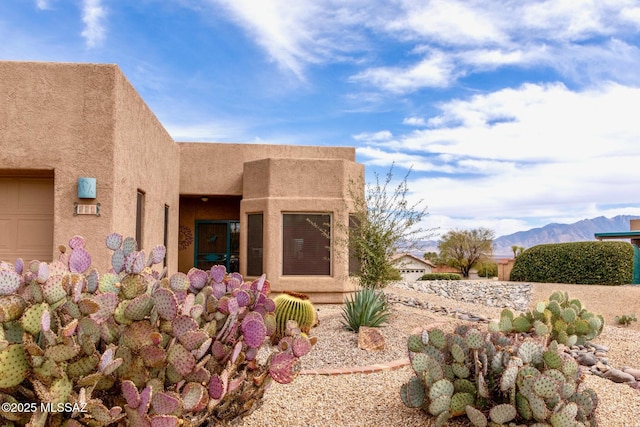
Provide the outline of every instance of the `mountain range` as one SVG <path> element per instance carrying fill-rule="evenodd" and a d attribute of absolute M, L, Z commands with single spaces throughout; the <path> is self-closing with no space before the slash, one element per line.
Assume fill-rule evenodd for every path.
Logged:
<path fill-rule="evenodd" d="M 640 219 L 640 216 L 624 215 L 620 215 L 610 218 L 602 216 L 583 220 L 570 224 L 551 223 L 545 226 L 494 238 L 494 258 L 513 257 L 512 245 L 518 246 L 526 249 L 540 244 L 559 243 L 595 240 L 594 233 L 630 231 L 630 219 Z M 438 252 L 437 245 L 439 241 L 424 242 L 425 252 Z"/>
<path fill-rule="evenodd" d="M 510 248 L 514 245 L 527 248 L 541 244 L 573 242 L 582 241 L 591 241 L 595 240 L 594 233 L 604 233 L 629 231 L 630 219 L 640 219 L 640 216 L 621 215 L 610 218 L 602 216 L 590 219 L 586 219 L 570 224 L 551 223 L 539 228 L 531 229 L 527 231 L 521 231 L 494 239 L 494 254 L 498 257 L 508 257 L 513 256 L 513 250 Z"/>

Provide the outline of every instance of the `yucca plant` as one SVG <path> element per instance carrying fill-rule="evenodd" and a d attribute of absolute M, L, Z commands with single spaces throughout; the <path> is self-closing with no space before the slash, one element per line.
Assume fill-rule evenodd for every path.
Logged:
<path fill-rule="evenodd" d="M 390 307 L 383 292 L 379 291 L 372 287 L 364 287 L 356 292 L 352 297 L 346 297 L 344 307 L 342 308 L 343 326 L 348 330 L 358 332 L 361 326 L 372 327 L 379 327 L 386 323 L 391 312 Z"/>

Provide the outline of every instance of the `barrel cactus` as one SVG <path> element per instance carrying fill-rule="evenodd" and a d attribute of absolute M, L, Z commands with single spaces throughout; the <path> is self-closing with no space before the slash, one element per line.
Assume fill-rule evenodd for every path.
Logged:
<path fill-rule="evenodd" d="M 273 338 L 274 342 L 278 342 L 285 334 L 286 330 L 287 321 L 292 320 L 296 321 L 302 332 L 308 334 L 315 322 L 316 316 L 315 307 L 309 299 L 307 295 L 301 293 L 289 291 L 286 291 L 274 298 L 275 305 L 276 331 Z"/>
<path fill-rule="evenodd" d="M 582 425 L 596 425 L 593 416 L 597 401 L 595 393 L 591 389 L 581 390 L 579 386 L 582 380 L 578 365 L 573 358 L 558 349 L 558 345 L 555 341 L 548 347 L 531 338 L 520 341 L 512 340 L 503 334 L 484 332 L 461 325 L 454 333 L 447 334 L 436 328 L 409 337 L 408 344 L 410 363 L 416 375 L 401 387 L 400 396 L 406 406 L 425 410 L 436 419 L 436 426 L 442 426 L 453 417 L 466 416 L 474 426 L 506 425 L 513 422 L 517 425 L 551 425 L 559 427 Z"/>
<path fill-rule="evenodd" d="M 269 296 L 269 286 L 264 276 L 248 283 L 237 273 L 227 274 L 225 267 L 215 266 L 207 271 L 193 269 L 187 273 L 176 273 L 169 277 L 154 268 L 165 257 L 165 248 L 157 245 L 148 255 L 138 250 L 135 240 L 115 233 L 107 236 L 106 245 L 112 252 L 111 269 L 102 275 L 91 267 L 91 259 L 82 237 L 76 236 L 69 241 L 69 248 L 62 248 L 59 259 L 51 263 L 35 261 L 25 264 L 20 259 L 14 264 L 0 263 L 0 401 L 62 404 L 63 411 L 49 411 L 53 406 L 38 406 L 35 412 L 0 412 L 3 425 L 37 425 L 92 426 L 109 425 L 156 426 L 201 425 L 233 420 L 249 414 L 260 405 L 265 390 L 272 380 L 283 383 L 292 382 L 299 370 L 299 359 L 309 351 L 315 341 L 304 335 L 293 321 L 284 332 L 285 342 L 259 361 L 258 352 L 267 338 L 275 332 L 275 303 Z"/>

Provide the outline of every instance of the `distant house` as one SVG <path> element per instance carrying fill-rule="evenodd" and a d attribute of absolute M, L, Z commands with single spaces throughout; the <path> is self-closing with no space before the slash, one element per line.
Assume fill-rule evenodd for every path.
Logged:
<path fill-rule="evenodd" d="M 419 280 L 424 274 L 431 273 L 436 266 L 429 261 L 407 253 L 397 255 L 393 258 L 392 262 L 402 276 L 403 281 L 412 282 Z"/>

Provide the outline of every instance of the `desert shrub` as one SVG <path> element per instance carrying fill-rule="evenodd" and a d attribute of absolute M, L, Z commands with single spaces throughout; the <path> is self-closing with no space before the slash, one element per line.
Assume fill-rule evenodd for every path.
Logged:
<path fill-rule="evenodd" d="M 484 262 L 477 265 L 477 273 L 479 277 L 484 278 L 492 278 L 498 276 L 498 267 L 497 263 L 493 262 Z"/>
<path fill-rule="evenodd" d="M 378 327 L 383 325 L 387 320 L 390 314 L 390 307 L 383 292 L 371 287 L 365 287 L 356 291 L 352 297 L 346 297 L 342 309 L 342 323 L 345 329 L 358 332 L 361 326 L 372 327 Z"/>
<path fill-rule="evenodd" d="M 637 318 L 635 314 L 626 314 L 619 316 L 615 316 L 615 322 L 620 325 L 629 326 L 632 322 L 636 322 Z"/>
<path fill-rule="evenodd" d="M 457 273 L 428 273 L 421 276 L 419 280 L 425 281 L 434 280 L 461 280 L 461 275 Z"/>
<path fill-rule="evenodd" d="M 137 248 L 136 240 L 113 233 L 106 238 L 107 247 L 113 251 L 110 271 L 100 274 L 93 267 L 82 236 L 73 237 L 58 259 L 50 263 L 35 261 L 26 264 L 19 260 L 14 264 L 0 262 L 0 401 L 13 404 L 26 401 L 38 407 L 49 404 L 53 411 L 0 412 L 1 425 L 76 426 L 108 425 L 129 426 L 198 426 L 235 420 L 253 412 L 261 403 L 264 392 L 272 380 L 282 383 L 291 382 L 299 370 L 299 357 L 307 353 L 315 341 L 306 337 L 292 321 L 282 344 L 260 362 L 256 357 L 265 340 L 275 331 L 274 301 L 269 298 L 270 287 L 264 276 L 248 283 L 237 273 L 226 274 L 224 266 L 215 266 L 207 271 L 196 269 L 166 277 L 164 271 L 152 270 L 165 256 L 166 248 L 157 245 L 148 256 Z"/>
<path fill-rule="evenodd" d="M 633 250 L 632 245 L 626 242 L 615 241 L 601 242 L 578 242 L 538 245 L 526 250 L 516 258 L 510 277 L 510 281 L 522 281 L 556 283 L 581 284 L 618 285 L 631 283 L 633 271 Z"/>

